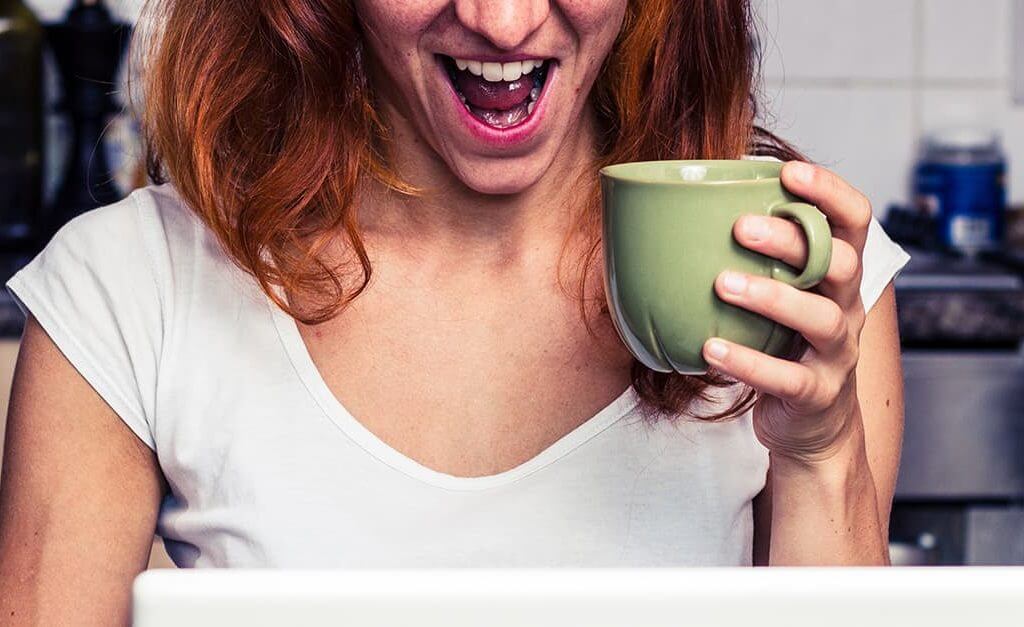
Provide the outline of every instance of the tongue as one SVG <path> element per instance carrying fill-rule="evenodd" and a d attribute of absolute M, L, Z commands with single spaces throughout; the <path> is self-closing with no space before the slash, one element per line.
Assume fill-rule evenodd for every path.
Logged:
<path fill-rule="evenodd" d="M 495 82 L 486 81 L 480 76 L 476 76 L 467 71 L 456 72 L 457 86 L 469 104 L 480 109 L 505 110 L 513 108 L 527 100 L 533 85 L 533 79 L 528 75 L 519 80 L 508 82 L 503 81 Z"/>

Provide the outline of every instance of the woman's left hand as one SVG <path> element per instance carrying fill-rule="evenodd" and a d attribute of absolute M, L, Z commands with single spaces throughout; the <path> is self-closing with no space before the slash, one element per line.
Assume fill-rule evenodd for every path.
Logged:
<path fill-rule="evenodd" d="M 866 318 L 860 292 L 862 269 L 861 258 L 872 214 L 871 205 L 864 195 L 829 170 L 805 163 L 792 162 L 783 167 L 782 182 L 789 191 L 815 205 L 827 216 L 833 233 L 833 257 L 826 276 L 814 291 L 802 291 L 774 279 L 725 271 L 716 279 L 715 292 L 726 302 L 753 311 L 795 330 L 807 340 L 808 348 L 799 361 L 783 360 L 719 338 L 712 338 L 704 345 L 704 358 L 718 370 L 749 385 L 761 393 L 754 409 L 754 426 L 758 439 L 776 456 L 784 456 L 799 462 L 814 462 L 829 459 L 861 422 L 855 379 L 860 334 Z M 742 246 L 800 268 L 806 261 L 807 245 L 800 227 L 788 219 L 760 216 L 744 216 L 734 226 L 734 236 Z"/>

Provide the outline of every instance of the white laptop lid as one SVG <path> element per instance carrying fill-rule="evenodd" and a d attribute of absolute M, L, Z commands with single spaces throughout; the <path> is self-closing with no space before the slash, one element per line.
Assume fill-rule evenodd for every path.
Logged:
<path fill-rule="evenodd" d="M 925 625 L 929 627 L 999 625 L 1024 625 L 1024 568 L 745 569 L 737 569 L 383 570 L 329 571 L 150 571 L 140 575 L 134 586 L 134 624 L 138 627 L 247 625 L 256 627 L 273 625 L 444 626 L 532 627 L 713 625 L 727 627 L 864 627 Z"/>

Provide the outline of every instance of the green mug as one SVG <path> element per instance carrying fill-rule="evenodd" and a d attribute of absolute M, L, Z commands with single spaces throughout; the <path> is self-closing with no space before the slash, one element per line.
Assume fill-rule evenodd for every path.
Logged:
<path fill-rule="evenodd" d="M 658 161 L 618 164 L 600 169 L 603 203 L 603 237 L 605 290 L 613 324 L 631 353 L 649 369 L 691 375 L 707 373 L 708 365 L 701 354 L 704 343 L 711 337 L 719 337 L 780 357 L 795 338 L 794 331 L 753 312 L 723 302 L 714 291 L 715 278 L 726 269 L 777 279 L 801 289 L 810 289 L 824 278 L 831 261 L 832 235 L 825 216 L 814 206 L 801 202 L 784 189 L 780 179 L 782 162 L 727 159 L 723 161 Z M 799 223 L 807 239 L 809 254 L 805 268 L 800 272 L 783 263 L 740 246 L 733 237 L 733 226 L 739 217 L 752 214 L 787 218 Z"/>

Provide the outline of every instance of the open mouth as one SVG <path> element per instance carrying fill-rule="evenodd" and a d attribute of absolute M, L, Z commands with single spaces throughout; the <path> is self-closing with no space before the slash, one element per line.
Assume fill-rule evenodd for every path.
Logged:
<path fill-rule="evenodd" d="M 544 94 L 544 87 L 552 60 L 537 59 L 500 63 L 458 59 L 444 55 L 437 55 L 443 66 L 455 91 L 468 112 L 479 121 L 493 128 L 506 129 L 519 125 L 531 116 L 539 100 Z"/>

